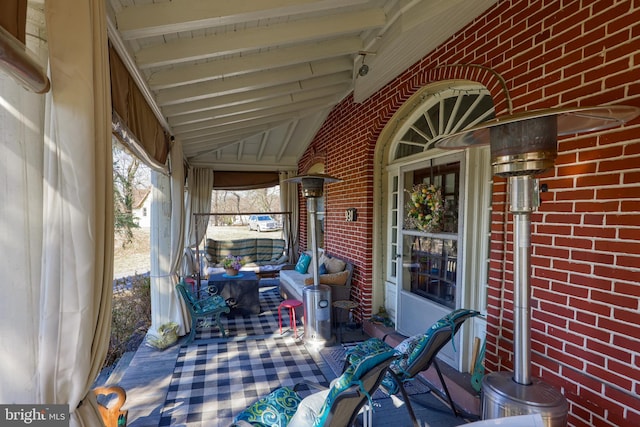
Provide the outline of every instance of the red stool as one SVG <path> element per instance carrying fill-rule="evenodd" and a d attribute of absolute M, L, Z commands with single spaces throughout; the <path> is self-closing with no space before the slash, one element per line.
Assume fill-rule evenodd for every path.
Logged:
<path fill-rule="evenodd" d="M 296 300 L 292 299 L 288 299 L 281 302 L 278 308 L 278 315 L 279 321 L 280 333 L 282 336 L 282 322 L 281 311 L 283 307 L 289 309 L 289 314 L 290 326 L 292 326 L 294 331 L 294 338 L 297 338 L 296 317 L 295 312 L 295 308 L 301 306 L 303 302 Z"/>
<path fill-rule="evenodd" d="M 194 279 L 190 277 L 186 277 L 184 280 L 186 284 L 187 284 L 191 285 L 192 289 L 192 292 L 195 293 L 197 292 L 195 279 Z"/>

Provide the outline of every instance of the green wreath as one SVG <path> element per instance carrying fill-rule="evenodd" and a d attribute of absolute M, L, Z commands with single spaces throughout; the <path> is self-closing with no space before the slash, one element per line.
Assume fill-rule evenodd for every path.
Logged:
<path fill-rule="evenodd" d="M 418 184 L 413 187 L 412 191 L 408 191 L 410 198 L 406 208 L 407 214 L 406 228 L 415 229 L 426 232 L 437 232 L 442 230 L 444 213 L 444 205 L 440 188 L 434 185 L 422 184 Z"/>

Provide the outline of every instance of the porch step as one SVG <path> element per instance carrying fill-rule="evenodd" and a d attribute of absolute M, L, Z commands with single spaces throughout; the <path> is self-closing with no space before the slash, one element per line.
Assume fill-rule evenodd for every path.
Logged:
<path fill-rule="evenodd" d="M 481 412 L 480 405 L 480 395 L 471 387 L 471 375 L 467 373 L 462 373 L 442 362 L 439 365 L 448 389 L 454 402 L 459 410 L 472 418 L 476 417 L 480 417 Z M 394 347 L 407 338 L 390 327 L 373 323 L 369 320 L 365 320 L 363 325 L 365 333 L 370 336 L 379 338 L 383 340 L 388 344 Z M 444 397 L 444 393 L 435 369 L 433 366 L 426 371 L 420 373 L 420 376 Z"/>

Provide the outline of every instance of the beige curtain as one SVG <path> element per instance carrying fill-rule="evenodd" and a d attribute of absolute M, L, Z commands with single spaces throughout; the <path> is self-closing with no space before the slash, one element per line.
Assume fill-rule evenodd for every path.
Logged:
<path fill-rule="evenodd" d="M 0 73 L 0 141 L 3 151 L 0 161 L 0 221 L 2 228 L 0 238 L 2 253 L 0 260 L 0 273 L 3 278 L 0 282 L 0 374 L 0 403 L 36 403 L 38 395 L 35 382 L 38 360 L 40 277 L 40 261 L 42 257 L 42 192 L 43 144 L 42 125 L 44 106 L 44 96 L 28 92 L 5 73 Z"/>
<path fill-rule="evenodd" d="M 109 84 L 105 5 L 103 0 L 46 0 L 45 14 L 49 39 L 49 61 L 52 90 L 47 97 L 44 156 L 43 249 L 42 265 L 37 383 L 40 402 L 68 403 L 71 414 L 71 426 L 100 426 L 100 419 L 90 387 L 98 373 L 106 354 L 110 331 L 113 261 L 113 226 L 110 88 Z"/>
<path fill-rule="evenodd" d="M 284 181 L 287 179 L 294 178 L 298 174 L 293 171 L 280 172 L 280 202 L 282 211 L 291 212 L 289 221 L 285 221 L 283 232 L 285 241 L 288 241 L 288 248 L 289 262 L 295 263 L 297 259 L 299 247 L 299 218 L 300 214 L 298 196 L 298 184 Z"/>
<path fill-rule="evenodd" d="M 174 320 L 179 326 L 179 331 L 187 332 L 190 322 L 188 310 L 175 288 L 179 280 L 183 249 L 184 247 L 185 223 L 184 201 L 185 185 L 184 157 L 182 148 L 182 144 L 180 140 L 175 140 L 171 148 L 169 155 L 171 170 L 171 218 L 169 219 L 171 226 L 170 265 L 171 265 L 170 278 L 170 287 L 173 293 L 170 299 L 178 304 L 172 304 L 176 309 L 175 315 L 173 315 Z"/>
<path fill-rule="evenodd" d="M 195 168 L 190 171 L 188 178 L 188 187 L 185 204 L 185 208 L 186 214 L 185 221 L 187 233 L 186 232 L 185 246 L 191 248 L 195 248 L 204 238 L 209 220 L 209 215 L 200 215 L 194 216 L 195 213 L 209 213 L 211 209 L 212 192 L 214 180 L 214 171 L 210 169 Z"/>
<path fill-rule="evenodd" d="M 148 334 L 157 335 L 159 327 L 168 322 L 174 322 L 178 323 L 181 334 L 185 333 L 188 315 L 175 288 L 178 281 L 178 272 L 182 260 L 184 236 L 184 172 L 182 147 L 180 141 L 176 139 L 169 154 L 171 176 L 152 171 L 153 199 L 151 214 L 151 306 L 152 324 Z"/>

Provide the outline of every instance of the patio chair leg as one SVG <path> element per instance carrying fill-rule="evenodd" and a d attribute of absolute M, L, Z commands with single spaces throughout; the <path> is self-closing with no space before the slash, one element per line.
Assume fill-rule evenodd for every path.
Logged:
<path fill-rule="evenodd" d="M 436 359 L 434 357 L 433 363 L 445 393 L 449 403 L 450 407 L 453 412 L 454 416 L 457 417 L 459 416 L 456 408 L 445 382 L 444 381 L 443 377 Z"/>
<path fill-rule="evenodd" d="M 408 412 L 412 421 L 414 427 L 420 427 L 413 409 L 406 391 L 403 385 L 403 383 L 395 373 L 390 369 L 387 370 L 391 375 L 398 386 L 400 390 Z"/>
<path fill-rule="evenodd" d="M 221 332 L 223 338 L 226 338 L 226 332 L 222 325 L 220 317 L 221 317 L 221 313 L 217 313 L 216 318 L 216 322 L 218 327 Z"/>
<path fill-rule="evenodd" d="M 185 344 L 190 344 L 194 340 L 196 332 L 197 323 L 197 319 L 193 317 L 192 321 L 191 330 L 187 340 L 186 340 Z"/>

